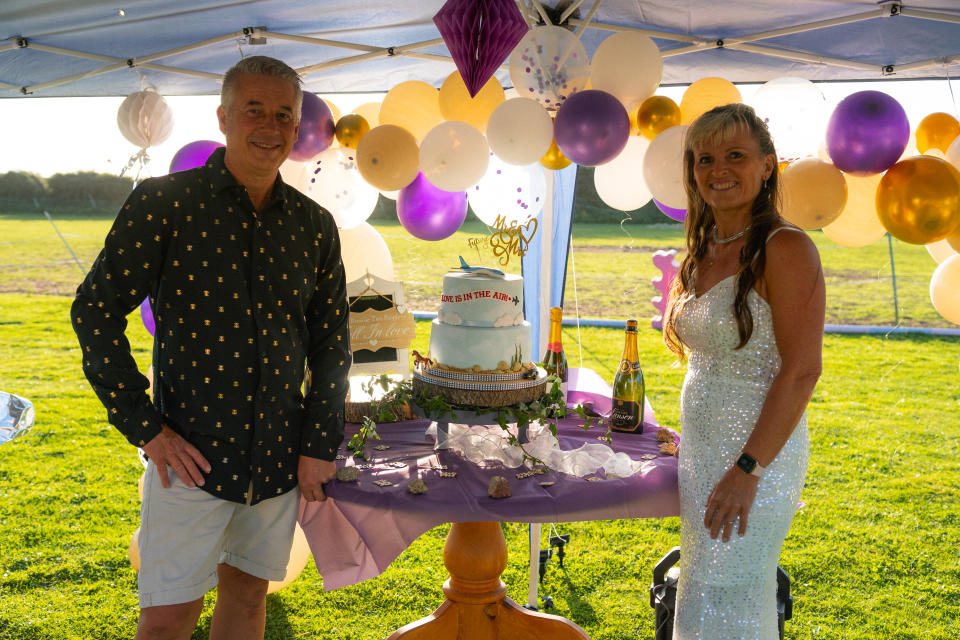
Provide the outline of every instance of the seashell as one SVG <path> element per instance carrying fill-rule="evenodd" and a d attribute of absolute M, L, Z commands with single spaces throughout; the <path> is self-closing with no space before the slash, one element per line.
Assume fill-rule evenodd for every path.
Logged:
<path fill-rule="evenodd" d="M 659 448 L 662 454 L 669 455 L 677 455 L 678 447 L 674 442 L 659 443 Z"/>
<path fill-rule="evenodd" d="M 337 469 L 336 476 L 339 481 L 344 482 L 356 482 L 359 478 L 362 472 L 354 466 L 345 466 Z"/>
<path fill-rule="evenodd" d="M 670 430 L 663 428 L 660 429 L 658 429 L 656 433 L 657 441 L 663 443 L 670 443 L 674 442 L 674 435 Z"/>
<path fill-rule="evenodd" d="M 411 494 L 418 495 L 426 493 L 429 490 L 426 484 L 422 479 L 416 478 L 408 482 L 407 489 Z"/>
<path fill-rule="evenodd" d="M 481 366 L 479 365 L 475 365 L 472 367 L 472 371 L 475 372 L 479 373 L 480 372 L 483 370 Z"/>
<path fill-rule="evenodd" d="M 492 476 L 488 485 L 488 494 L 491 498 L 498 499 L 506 498 L 512 495 L 511 489 L 508 480 L 502 476 Z"/>
<path fill-rule="evenodd" d="M 499 370 L 504 371 L 509 370 L 509 366 L 507 362 L 502 360 L 500 361 L 499 361 L 496 368 Z"/>

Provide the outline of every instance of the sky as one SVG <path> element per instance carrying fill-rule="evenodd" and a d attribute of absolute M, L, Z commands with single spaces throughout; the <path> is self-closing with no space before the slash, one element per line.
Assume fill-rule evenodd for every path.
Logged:
<path fill-rule="evenodd" d="M 116 123 L 116 115 L 123 97 L 109 98 L 0 98 L 0 173 L 15 170 L 28 171 L 46 177 L 58 172 L 91 171 L 119 174 L 138 149 L 121 135 Z M 960 84 L 943 80 L 921 81 L 888 81 L 853 83 L 822 83 L 817 85 L 825 95 L 829 110 L 846 95 L 863 90 L 885 91 L 904 106 L 913 130 L 924 116 L 937 111 L 958 115 L 951 89 L 960 93 Z M 174 116 L 173 132 L 165 142 L 148 150 L 150 160 L 141 177 L 167 174 L 172 157 L 183 145 L 196 140 L 224 141 L 218 127 L 215 112 L 219 99 L 215 96 L 166 96 Z M 373 94 L 340 94 L 320 97 L 330 100 L 344 113 L 361 104 L 383 98 Z M 679 102 L 684 89 L 680 87 L 664 87 L 657 91 Z M 740 86 L 744 98 L 748 103 L 759 85 Z"/>

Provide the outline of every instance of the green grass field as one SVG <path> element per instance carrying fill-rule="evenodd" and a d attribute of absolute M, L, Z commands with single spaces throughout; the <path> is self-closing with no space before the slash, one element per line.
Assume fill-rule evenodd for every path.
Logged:
<path fill-rule="evenodd" d="M 799 513 L 780 560 L 793 579 L 794 618 L 785 625 L 787 639 L 954 639 L 960 628 L 960 500 L 960 338 L 915 335 L 867 336 L 829 335 L 825 339 L 823 376 L 808 411 L 812 441 L 811 463 Z M 79 352 L 67 318 L 73 291 L 83 275 L 48 222 L 37 215 L 0 216 L 0 389 L 30 398 L 37 410 L 36 426 L 25 437 L 0 446 L 0 639 L 116 639 L 132 637 L 136 619 L 136 578 L 127 561 L 127 547 L 138 522 L 137 480 L 142 470 L 135 451 L 106 423 L 104 411 L 81 374 Z M 654 618 L 647 599 L 653 564 L 680 539 L 677 518 L 560 524 L 558 530 L 573 535 L 562 570 L 551 561 L 540 592 L 553 597 L 557 612 L 577 622 L 596 640 L 652 639 Z M 429 613 L 443 601 L 441 551 L 447 527 L 441 526 L 420 537 L 381 577 L 333 592 L 322 591 L 322 579 L 310 565 L 296 582 L 268 598 L 267 638 L 374 639 Z M 647 319 L 653 314 L 650 249 L 680 247 L 677 226 L 575 226 L 574 240 L 579 308 L 582 316 Z M 886 243 L 862 249 L 840 249 L 814 232 L 828 276 L 829 323 L 893 324 L 893 310 Z M 443 272 L 471 251 L 466 238 L 483 236 L 478 224 L 439 244 L 414 241 L 397 225 L 378 225 L 392 250 L 398 277 L 406 281 L 412 309 L 430 309 Z M 925 291 L 934 264 L 923 248 L 895 243 L 902 323 L 915 326 L 948 326 L 933 310 Z M 678 427 L 682 368 L 675 368 L 656 331 L 645 329 L 638 340 L 649 394 L 661 424 Z M 611 379 L 623 344 L 620 330 L 566 327 L 563 341 L 572 364 L 590 367 Z M 63 218 L 56 223 L 84 266 L 90 266 L 110 222 L 100 219 Z M 505 524 L 510 560 L 503 577 L 514 600 L 526 602 L 526 526 Z M 128 329 L 138 363 L 147 368 L 151 339 L 134 314 Z M 414 348 L 426 350 L 430 324 L 419 321 Z M 210 597 L 195 639 L 206 637 L 212 606 Z M 567 317 L 574 315 L 572 277 L 568 277 Z"/>

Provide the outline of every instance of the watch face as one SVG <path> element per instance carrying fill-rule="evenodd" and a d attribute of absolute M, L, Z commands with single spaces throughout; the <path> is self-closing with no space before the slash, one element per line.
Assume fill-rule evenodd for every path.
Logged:
<path fill-rule="evenodd" d="M 745 473 L 749 474 L 753 472 L 753 471 L 757 465 L 757 461 L 755 460 L 747 454 L 742 454 L 737 461 L 737 466 L 742 469 Z"/>

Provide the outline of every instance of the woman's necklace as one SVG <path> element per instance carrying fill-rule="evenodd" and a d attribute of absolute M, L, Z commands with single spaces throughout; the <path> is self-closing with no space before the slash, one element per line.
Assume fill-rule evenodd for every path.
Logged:
<path fill-rule="evenodd" d="M 744 229 L 730 236 L 722 238 L 718 236 L 717 228 L 715 225 L 712 230 L 712 239 L 719 244 L 726 244 L 734 241 L 742 237 L 750 230 L 752 225 L 747 225 Z"/>

